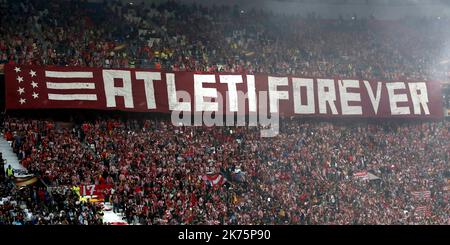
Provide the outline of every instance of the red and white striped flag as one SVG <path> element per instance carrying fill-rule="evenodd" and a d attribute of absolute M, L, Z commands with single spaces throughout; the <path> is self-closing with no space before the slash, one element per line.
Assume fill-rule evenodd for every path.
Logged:
<path fill-rule="evenodd" d="M 431 214 L 431 212 L 430 207 L 426 206 L 420 206 L 416 208 L 415 209 L 415 214 L 417 215 L 426 216 L 430 216 Z"/>
<path fill-rule="evenodd" d="M 220 174 L 207 174 L 201 177 L 205 182 L 209 183 L 213 186 L 219 185 L 219 186 L 223 184 L 227 181 L 225 177 Z"/>
<path fill-rule="evenodd" d="M 416 198 L 419 199 L 430 199 L 431 197 L 431 191 L 415 191 L 413 192 L 410 193 Z"/>
<path fill-rule="evenodd" d="M 128 225 L 128 223 L 123 221 L 124 222 L 109 222 L 105 224 L 110 225 L 119 226 Z"/>
<path fill-rule="evenodd" d="M 364 180 L 368 180 L 369 178 L 368 172 L 366 171 L 359 171 L 361 172 L 356 172 L 352 175 L 356 178 L 358 178 Z"/>
<path fill-rule="evenodd" d="M 99 91 L 94 80 L 94 72 L 85 68 L 81 71 L 73 70 L 64 70 L 60 68 L 19 66 L 12 66 L 12 71 L 10 74 L 14 76 L 15 81 L 12 85 L 16 93 L 15 99 L 7 102 L 14 106 L 12 107 L 25 109 L 29 108 L 50 107 L 60 108 L 69 105 L 66 107 L 93 105 L 97 103 L 98 97 L 97 92 Z"/>

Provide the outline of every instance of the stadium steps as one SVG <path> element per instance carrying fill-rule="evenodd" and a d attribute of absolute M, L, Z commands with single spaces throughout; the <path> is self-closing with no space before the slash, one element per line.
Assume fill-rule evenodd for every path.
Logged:
<path fill-rule="evenodd" d="M 7 141 L 2 137 L 0 137 L 0 151 L 2 154 L 2 156 L 5 161 L 5 166 L 4 164 L 5 171 L 9 164 L 13 167 L 14 171 L 14 176 L 19 177 L 17 176 L 22 176 L 27 175 L 28 172 L 27 172 L 26 168 L 21 165 L 17 156 L 13 151 L 12 146 L 11 148 L 11 143 Z"/>
<path fill-rule="evenodd" d="M 109 202 L 105 202 L 107 203 L 104 203 L 104 216 L 103 223 L 109 225 L 128 225 L 128 224 L 125 219 L 124 221 L 124 217 L 123 215 L 118 213 L 114 213 L 112 210 L 112 206 Z"/>

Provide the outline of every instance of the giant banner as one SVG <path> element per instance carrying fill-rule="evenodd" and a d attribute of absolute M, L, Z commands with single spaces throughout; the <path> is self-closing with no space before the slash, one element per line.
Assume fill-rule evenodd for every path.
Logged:
<path fill-rule="evenodd" d="M 118 110 L 142 112 L 155 112 L 188 111 L 194 113 L 209 111 L 214 111 L 218 114 L 236 113 L 240 115 L 265 111 L 283 116 L 365 117 L 436 118 L 443 116 L 441 86 L 439 82 L 407 81 L 373 81 L 341 78 L 313 78 L 289 76 L 274 76 L 263 74 L 250 75 L 246 74 L 183 72 L 170 72 L 147 69 L 111 69 L 76 67 L 57 67 L 5 65 L 6 109 L 78 108 L 109 110 Z"/>

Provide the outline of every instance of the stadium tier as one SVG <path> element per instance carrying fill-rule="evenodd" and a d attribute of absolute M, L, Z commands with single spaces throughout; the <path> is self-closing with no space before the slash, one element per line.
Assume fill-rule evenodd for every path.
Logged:
<path fill-rule="evenodd" d="M 168 1 L 134 4 L 112 1 L 0 0 L 0 31 L 1 97 L 0 184 L 0 224 L 11 225 L 167 225 L 206 224 L 210 225 L 325 224 L 449 224 L 450 152 L 449 89 L 450 21 L 447 17 L 380 20 L 374 18 L 326 19 L 313 14 L 303 17 L 253 10 L 245 11 L 229 6 L 205 6 Z"/>

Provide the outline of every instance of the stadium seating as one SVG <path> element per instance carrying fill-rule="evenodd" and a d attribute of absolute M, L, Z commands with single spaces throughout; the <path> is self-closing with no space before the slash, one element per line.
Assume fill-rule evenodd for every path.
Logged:
<path fill-rule="evenodd" d="M 449 224 L 448 186 L 450 124 L 449 120 L 394 122 L 362 122 L 342 123 L 282 118 L 281 135 L 268 139 L 260 137 L 260 129 L 255 127 L 180 127 L 172 125 L 168 119 L 114 119 L 100 114 L 67 127 L 55 120 L 7 114 L 2 124 L 4 138 L 9 141 L 21 164 L 41 180 L 40 184 L 22 189 L 4 177 L 0 184 L 0 224 L 103 224 L 102 202 L 107 202 L 114 213 L 120 213 L 129 224 Z M 230 7 L 208 8 L 194 5 L 186 6 L 169 1 L 160 5 L 125 5 L 115 0 L 103 4 L 75 1 L 38 0 L 34 1 L 0 1 L 0 64 L 27 64 L 53 66 L 80 66 L 114 68 L 151 68 L 178 71 L 232 72 L 286 74 L 316 77 L 339 77 L 387 80 L 448 80 L 450 68 L 447 55 L 449 41 L 441 36 L 450 35 L 449 20 L 432 19 L 387 21 L 372 19 L 344 20 L 328 20 L 309 17 L 302 19 L 256 11 L 240 12 Z"/>

